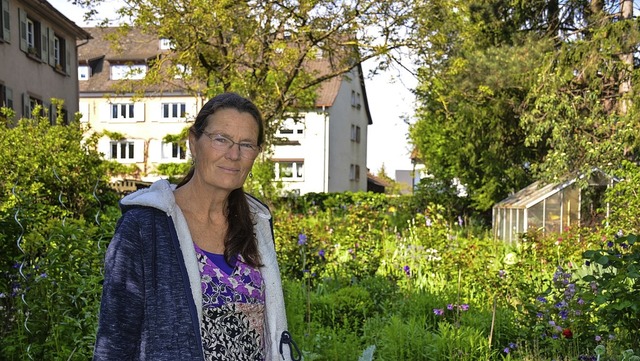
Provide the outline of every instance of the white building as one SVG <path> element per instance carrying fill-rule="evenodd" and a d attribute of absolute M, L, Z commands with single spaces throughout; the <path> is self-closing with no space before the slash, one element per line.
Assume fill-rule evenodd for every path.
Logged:
<path fill-rule="evenodd" d="M 114 89 L 122 78 L 134 79 L 145 77 L 148 61 L 167 49 L 163 40 L 137 33 L 120 42 L 121 51 L 115 52 L 107 37 L 116 28 L 85 28 L 94 38 L 79 50 L 80 110 L 84 115 L 83 121 L 89 122 L 93 130 L 107 134 L 100 140 L 99 146 L 105 157 L 126 164 L 138 165 L 141 180 L 152 181 L 164 176 L 155 170 L 160 163 L 188 162 L 189 155 L 183 143 L 164 143 L 162 139 L 169 134 L 178 134 L 193 121 L 199 109 L 206 100 L 187 95 L 179 89 L 168 84 L 162 85 L 155 89 L 145 89 L 145 98 L 133 98 L 133 92 L 116 94 Z M 300 114 L 297 119 L 286 119 L 276 135 L 279 139 L 272 150 L 272 159 L 276 164 L 277 177 L 283 181 L 287 190 L 300 194 L 315 192 L 365 191 L 367 187 L 366 154 L 367 127 L 371 122 L 361 66 L 356 66 L 348 74 L 326 81 L 319 87 L 315 108 Z M 314 59 L 307 65 L 321 71 L 329 64 L 321 59 Z"/>
<path fill-rule="evenodd" d="M 32 111 L 38 104 L 48 113 L 51 119 L 55 120 L 57 115 L 51 103 L 52 98 L 64 100 L 63 117 L 67 123 L 78 110 L 77 46 L 81 47 L 90 39 L 90 34 L 78 26 L 58 11 L 45 0 L 1 0 L 0 27 L 0 105 L 14 109 L 17 117 L 31 117 Z"/>

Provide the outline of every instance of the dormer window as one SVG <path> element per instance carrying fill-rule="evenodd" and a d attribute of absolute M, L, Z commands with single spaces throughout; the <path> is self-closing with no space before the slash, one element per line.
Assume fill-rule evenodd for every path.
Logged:
<path fill-rule="evenodd" d="M 110 76 L 111 80 L 123 80 L 121 79 L 137 80 L 144 79 L 147 70 L 147 66 L 143 64 L 126 65 L 122 64 L 115 64 L 110 67 L 111 72 Z"/>
<path fill-rule="evenodd" d="M 172 43 L 170 39 L 162 38 L 164 39 L 160 39 L 160 46 L 159 44 L 160 50 L 169 50 L 171 49 L 173 44 Z"/>
<path fill-rule="evenodd" d="M 87 65 L 80 65 L 78 68 L 78 80 L 82 81 L 87 80 L 90 78 L 91 74 L 90 67 Z"/>

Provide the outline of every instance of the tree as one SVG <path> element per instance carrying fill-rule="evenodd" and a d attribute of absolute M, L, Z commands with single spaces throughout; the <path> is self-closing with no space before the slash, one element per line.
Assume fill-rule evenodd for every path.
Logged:
<path fill-rule="evenodd" d="M 210 97 L 220 92 L 232 90 L 251 98 L 264 113 L 268 142 L 277 129 L 284 113 L 313 107 L 316 90 L 323 82 L 334 77 L 346 75 L 355 66 L 369 59 L 380 58 L 382 67 L 399 60 L 396 50 L 410 44 L 407 32 L 414 0 L 383 1 L 363 0 L 352 2 L 325 0 L 280 1 L 276 0 L 232 1 L 195 0 L 133 0 L 125 3 L 118 13 L 134 27 L 145 33 L 170 40 L 172 51 L 153 61 L 145 79 L 147 84 L 172 83 L 197 96 Z M 100 1 L 81 0 L 76 2 L 92 10 Z M 173 80 L 175 74 L 180 74 L 180 81 Z"/>
<path fill-rule="evenodd" d="M 633 160 L 637 158 L 638 118 L 637 94 L 633 90 L 634 80 L 638 78 L 638 71 L 633 65 L 633 55 L 640 39 L 637 20 L 633 19 L 629 2 L 598 1 L 594 0 L 581 9 L 582 18 L 576 20 L 577 29 L 570 36 L 566 36 L 556 50 L 548 53 L 536 72 L 536 81 L 523 105 L 522 127 L 527 131 L 527 144 L 547 144 L 550 150 L 541 163 L 533 165 L 536 172 L 548 179 L 559 179 L 567 173 L 578 172 L 588 173 L 595 167 L 607 170 L 617 168 L 623 159 Z"/>
<path fill-rule="evenodd" d="M 73 356 L 84 359 L 91 358 L 101 289 L 102 263 L 107 244 L 118 216 L 116 194 L 108 188 L 107 166 L 96 149 L 96 138 L 84 138 L 85 127 L 76 119 L 68 125 L 51 125 L 47 115 L 40 116 L 41 109 L 38 105 L 30 118 L 13 122 L 14 113 L 9 109 L 3 107 L 0 116 L 0 177 L 4 180 L 0 185 L 0 339 L 0 359 L 69 359 Z M 61 118 L 61 102 L 54 99 L 51 103 L 59 105 L 58 113 Z M 59 118 L 55 124 L 64 124 L 63 119 Z"/>
<path fill-rule="evenodd" d="M 434 1 L 422 17 L 430 21 L 421 24 L 421 30 L 433 45 L 421 57 L 423 65 L 419 72 L 420 83 L 417 90 L 417 98 L 421 105 L 416 114 L 417 121 L 410 126 L 410 137 L 418 150 L 429 174 L 433 175 L 436 183 L 451 184 L 457 178 L 466 188 L 473 208 L 479 211 L 486 211 L 499 199 L 529 183 L 531 179 L 530 164 L 539 158 L 544 149 L 527 146 L 524 142 L 526 136 L 519 123 L 519 106 L 525 98 L 533 80 L 530 75 L 542 53 L 552 45 L 536 34 L 519 35 L 516 30 L 522 26 L 522 13 L 509 15 L 513 11 L 505 1 L 459 3 L 454 1 L 447 6 L 444 1 Z M 435 10 L 436 16 L 427 18 L 426 14 Z"/>
<path fill-rule="evenodd" d="M 441 0 L 430 2 L 424 13 L 435 11 L 437 15 L 420 24 L 420 31 L 431 45 L 421 54 L 420 85 L 417 92 L 421 106 L 417 114 L 418 121 L 411 127 L 411 138 L 420 151 L 429 172 L 439 179 L 450 180 L 457 177 L 466 186 L 476 211 L 486 210 L 509 193 L 518 190 L 535 179 L 558 180 L 571 173 L 619 164 L 621 159 L 635 157 L 637 142 L 637 103 L 632 85 L 638 74 L 628 58 L 638 44 L 637 21 L 630 16 L 629 2 L 597 1 L 541 1 L 497 0 L 462 2 Z"/>

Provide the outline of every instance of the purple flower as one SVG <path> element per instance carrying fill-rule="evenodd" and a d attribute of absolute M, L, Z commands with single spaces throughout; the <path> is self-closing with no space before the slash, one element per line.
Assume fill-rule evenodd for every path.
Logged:
<path fill-rule="evenodd" d="M 410 276 L 410 267 L 407 265 L 406 264 L 403 268 L 404 271 L 407 276 Z"/>
<path fill-rule="evenodd" d="M 505 347 L 507 348 L 504 348 L 503 352 L 507 354 L 510 352 L 510 348 L 509 347 Z"/>
<path fill-rule="evenodd" d="M 608 247 L 613 247 L 614 243 L 611 241 L 610 240 L 607 244 Z"/>
<path fill-rule="evenodd" d="M 463 218 L 460 216 L 458 216 L 458 223 L 460 227 L 462 227 L 464 222 L 463 223 Z"/>
<path fill-rule="evenodd" d="M 564 310 L 560 311 L 558 315 L 563 319 L 566 319 L 568 316 L 568 312 L 567 310 Z"/>
<path fill-rule="evenodd" d="M 588 266 L 590 266 L 590 262 L 591 263 L 588 259 L 586 262 L 585 260 L 585 265 Z"/>
<path fill-rule="evenodd" d="M 448 304 L 447 307 L 448 310 L 453 310 L 454 306 L 453 304 Z"/>
<path fill-rule="evenodd" d="M 469 305 L 467 304 L 463 304 L 458 307 L 463 311 L 467 311 L 469 309 Z"/>
<path fill-rule="evenodd" d="M 551 320 L 548 322 L 550 326 L 555 326 L 556 325 L 554 321 L 552 320 Z"/>
<path fill-rule="evenodd" d="M 595 341 L 598 342 L 600 342 L 602 338 L 601 337 L 600 335 L 596 335 L 595 337 Z"/>
<path fill-rule="evenodd" d="M 513 349 L 517 348 L 517 344 L 516 344 L 512 342 L 513 343 L 509 343 L 509 348 Z"/>
<path fill-rule="evenodd" d="M 503 270 L 499 270 L 498 275 L 500 278 L 504 278 L 504 277 L 506 274 L 507 273 Z"/>
<path fill-rule="evenodd" d="M 298 237 L 298 245 L 301 246 L 306 244 L 307 242 L 307 237 L 306 235 L 301 233 Z"/>
<path fill-rule="evenodd" d="M 437 309 L 433 309 L 434 314 L 438 316 L 440 316 L 444 315 L 444 311 L 443 309 L 439 309 L 435 308 Z"/>
<path fill-rule="evenodd" d="M 546 298 L 542 296 L 539 296 L 535 299 L 542 303 L 546 303 L 547 302 Z"/>
<path fill-rule="evenodd" d="M 325 251 L 324 249 L 320 249 L 318 252 L 318 255 L 322 258 L 324 259 L 325 257 Z"/>
<path fill-rule="evenodd" d="M 579 305 L 583 305 L 585 302 L 582 298 L 578 298 L 577 302 Z"/>
<path fill-rule="evenodd" d="M 536 316 L 539 318 L 543 318 L 544 316 L 545 315 L 541 312 L 538 312 Z"/>

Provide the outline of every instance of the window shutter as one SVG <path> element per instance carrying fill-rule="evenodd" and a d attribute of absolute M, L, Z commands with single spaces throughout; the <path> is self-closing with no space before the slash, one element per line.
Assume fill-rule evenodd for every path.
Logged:
<path fill-rule="evenodd" d="M 67 43 L 67 41 L 63 41 L 61 45 L 64 45 L 64 49 L 61 49 L 61 54 L 65 54 L 66 65 L 65 69 L 64 69 L 67 74 L 70 74 L 71 70 L 71 54 L 70 47 Z"/>
<path fill-rule="evenodd" d="M 23 10 L 19 8 L 18 11 L 19 11 L 20 29 L 20 50 L 26 52 L 28 51 L 27 40 L 27 15 L 24 10 Z"/>
<path fill-rule="evenodd" d="M 137 140 L 133 140 L 134 146 L 134 162 L 139 163 L 145 162 L 144 161 L 144 151 L 145 141 L 140 139 L 135 139 Z"/>
<path fill-rule="evenodd" d="M 47 27 L 42 27 L 41 25 L 41 37 L 42 39 L 40 45 L 40 53 L 41 61 L 47 63 L 49 60 L 49 33 L 50 29 Z M 53 47 L 51 47 L 51 52 L 53 52 Z"/>
<path fill-rule="evenodd" d="M 154 139 L 149 140 L 148 158 L 148 162 L 153 163 L 158 163 L 162 161 L 166 154 L 165 149 L 165 144 L 160 140 Z"/>
<path fill-rule="evenodd" d="M 144 122 L 145 120 L 145 104 L 141 102 L 137 102 L 135 103 L 134 104 L 134 116 L 132 120 L 138 122 Z"/>
<path fill-rule="evenodd" d="M 11 41 L 10 30 L 10 18 L 9 1 L 7 0 L 2 0 L 2 13 L 0 16 L 2 16 L 2 40 L 6 42 L 10 42 Z"/>
<path fill-rule="evenodd" d="M 23 117 L 26 118 L 31 118 L 30 99 L 29 95 L 27 93 L 23 93 L 22 95 L 23 107 Z"/>
<path fill-rule="evenodd" d="M 5 97 L 4 101 L 5 101 L 4 106 L 8 108 L 10 108 L 14 110 L 13 99 L 13 92 L 11 88 L 9 88 L 5 87 Z"/>
<path fill-rule="evenodd" d="M 47 28 L 47 32 L 49 43 L 48 41 L 50 52 L 49 51 L 48 61 L 49 65 L 56 67 L 55 66 L 55 62 L 54 43 L 54 39 L 55 35 L 53 29 L 49 28 Z"/>
<path fill-rule="evenodd" d="M 90 104 L 87 102 L 80 102 L 79 105 L 79 111 L 82 115 L 82 117 L 79 122 L 85 123 L 89 123 L 89 118 Z"/>

